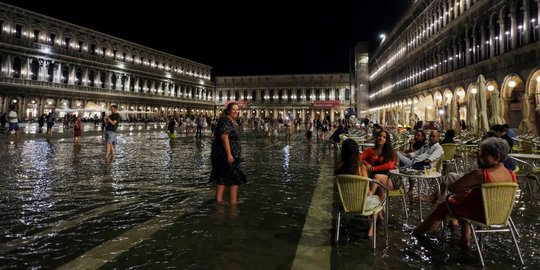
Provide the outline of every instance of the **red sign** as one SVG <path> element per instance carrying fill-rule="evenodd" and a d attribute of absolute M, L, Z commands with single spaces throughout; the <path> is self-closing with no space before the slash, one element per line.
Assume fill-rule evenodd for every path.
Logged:
<path fill-rule="evenodd" d="M 247 106 L 247 102 L 244 100 L 235 100 L 237 101 L 232 100 L 230 101 L 224 101 L 224 106 L 226 107 L 229 103 L 233 103 L 233 102 L 238 104 L 239 108 L 246 108 Z"/>
<path fill-rule="evenodd" d="M 313 101 L 312 105 L 314 109 L 315 108 L 336 108 L 340 106 L 340 101 L 338 100 L 326 100 L 324 101 Z"/>

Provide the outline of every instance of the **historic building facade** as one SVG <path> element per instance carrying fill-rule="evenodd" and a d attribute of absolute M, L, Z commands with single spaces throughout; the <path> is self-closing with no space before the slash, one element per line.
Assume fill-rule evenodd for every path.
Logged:
<path fill-rule="evenodd" d="M 538 22 L 540 7 L 540 0 L 418 0 L 413 2 L 408 10 L 369 60 L 369 93 L 366 97 L 369 101 L 369 109 L 363 109 L 361 114 L 378 123 L 412 125 L 416 120 L 439 121 L 446 127 L 458 129 L 460 120 L 464 120 L 473 130 L 482 131 L 496 123 L 507 123 L 512 127 L 519 127 L 522 133 L 536 134 L 536 128 L 540 122 L 540 48 Z"/>
<path fill-rule="evenodd" d="M 202 113 L 212 115 L 215 109 L 214 95 L 215 85 L 210 79 L 211 67 L 85 28 L 9 5 L 0 3 L 0 112 L 5 112 L 12 106 L 17 108 L 20 120 L 33 119 L 42 113 L 56 109 L 83 109 L 89 104 L 95 104 L 108 110 L 110 104 L 117 104 L 120 110 L 135 116 L 143 116 L 135 111 L 146 112 L 150 111 L 165 115 L 179 114 L 184 115 Z"/>
<path fill-rule="evenodd" d="M 216 77 L 216 102 L 218 107 L 232 101 L 239 102 L 244 118 L 263 118 L 284 119 L 288 118 L 303 119 L 327 119 L 331 121 L 344 118 L 348 112 L 347 108 L 355 108 L 356 105 L 354 91 L 351 91 L 351 83 L 349 74 L 338 73 L 334 74 L 305 74 L 283 75 L 242 76 Z"/>

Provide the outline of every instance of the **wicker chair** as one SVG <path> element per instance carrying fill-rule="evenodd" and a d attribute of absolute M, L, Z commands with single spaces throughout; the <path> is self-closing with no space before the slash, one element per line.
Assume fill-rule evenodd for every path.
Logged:
<path fill-rule="evenodd" d="M 388 177 L 392 179 L 391 180 L 394 184 L 394 189 L 390 190 L 388 190 L 388 197 L 386 207 L 387 214 L 390 213 L 389 210 L 391 202 L 391 199 L 397 197 L 401 197 L 401 199 L 406 217 L 407 220 L 409 216 L 408 214 L 408 210 L 406 202 L 406 193 L 404 188 L 403 179 L 397 176 L 393 175 L 389 175 Z M 396 169 L 399 169 L 399 162 L 396 162 Z"/>
<path fill-rule="evenodd" d="M 442 147 L 444 152 L 443 157 L 443 163 L 444 165 L 448 165 L 453 164 L 456 173 L 459 173 L 456 158 L 455 160 L 455 155 L 458 144 L 453 144 L 447 143 L 449 144 L 441 144 Z"/>
<path fill-rule="evenodd" d="M 521 190 L 520 195 L 524 194 L 525 187 L 523 187 L 521 182 L 523 182 L 529 190 L 530 194 L 533 199 L 535 198 L 534 190 L 532 182 L 536 183 L 537 187 L 540 187 L 540 180 L 538 176 L 540 173 L 540 167 L 535 167 L 528 162 L 511 156 L 509 156 L 516 164 L 516 168 L 514 172 L 520 181 L 518 181 Z"/>
<path fill-rule="evenodd" d="M 473 187 L 471 189 L 481 188 L 484 209 L 485 211 L 485 222 L 474 220 L 464 217 L 452 213 L 451 208 L 448 203 L 448 199 L 455 194 L 451 194 L 446 197 L 446 204 L 449 210 L 450 214 L 454 217 L 467 222 L 471 229 L 477 250 L 483 267 L 485 266 L 482 251 L 482 247 L 479 243 L 477 234 L 492 232 L 510 232 L 521 263 L 522 265 L 524 263 L 517 241 L 516 236 L 519 236 L 515 226 L 510 216 L 511 215 L 518 185 L 512 182 L 503 182 L 501 183 L 488 183 Z M 480 229 L 475 229 L 476 226 Z"/>
<path fill-rule="evenodd" d="M 378 184 L 386 190 L 388 190 L 385 187 L 374 180 L 369 178 L 355 175 L 345 175 L 343 174 L 335 176 L 335 181 L 338 190 L 341 203 L 341 207 L 339 209 L 336 224 L 336 233 L 335 242 L 338 243 L 339 239 L 340 223 L 342 215 L 346 215 L 349 218 L 362 218 L 367 219 L 371 216 L 373 223 L 374 230 L 373 235 L 373 252 L 376 248 L 376 224 L 378 213 L 384 210 L 386 202 L 386 198 L 382 203 L 377 195 L 368 195 L 370 183 Z"/>

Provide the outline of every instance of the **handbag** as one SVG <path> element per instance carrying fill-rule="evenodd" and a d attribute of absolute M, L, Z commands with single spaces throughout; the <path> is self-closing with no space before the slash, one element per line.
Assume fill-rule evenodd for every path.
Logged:
<path fill-rule="evenodd" d="M 412 166 L 413 169 L 418 170 L 424 170 L 426 167 L 430 169 L 431 167 L 431 163 L 429 162 L 421 161 L 419 162 L 415 162 Z"/>

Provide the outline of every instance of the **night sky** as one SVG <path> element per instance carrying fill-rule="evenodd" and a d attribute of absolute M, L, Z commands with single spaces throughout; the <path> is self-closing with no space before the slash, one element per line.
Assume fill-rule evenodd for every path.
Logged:
<path fill-rule="evenodd" d="M 317 1 L 274 0 L 230 1 L 168 1 L 155 0 L 140 4 L 112 0 L 68 1 L 5 0 L 3 2 L 104 33 L 211 66 L 213 76 L 253 75 L 348 72 L 350 63 L 349 56 L 351 49 L 357 41 L 369 41 L 370 51 L 374 51 L 380 41 L 378 36 L 384 32 L 388 33 L 410 5 L 411 0 L 339 0 Z"/>

